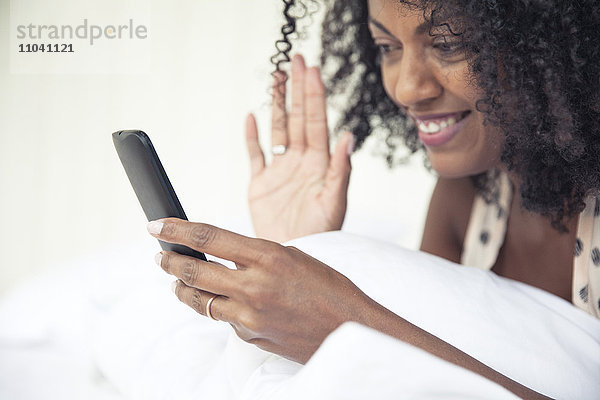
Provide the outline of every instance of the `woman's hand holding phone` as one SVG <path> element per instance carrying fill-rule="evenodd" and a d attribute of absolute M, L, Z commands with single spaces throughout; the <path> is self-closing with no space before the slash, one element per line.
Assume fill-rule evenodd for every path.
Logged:
<path fill-rule="evenodd" d="M 256 236 L 280 242 L 309 234 L 340 229 L 346 212 L 347 193 L 351 169 L 350 158 L 354 142 L 352 134 L 346 133 L 340 137 L 334 152 L 330 155 L 325 98 L 325 90 L 317 67 L 307 68 L 301 55 L 297 55 L 292 58 L 291 110 L 288 114 L 285 108 L 285 75 L 277 75 L 273 87 L 272 146 L 286 146 L 284 154 L 274 154 L 272 164 L 265 165 L 264 154 L 259 144 L 257 126 L 253 116 L 249 115 L 246 122 L 246 139 L 251 165 L 251 179 L 248 195 L 250 209 Z"/>
<path fill-rule="evenodd" d="M 184 245 L 193 249 L 235 262 L 237 269 L 230 269 L 220 264 L 201 260 L 169 251 L 162 251 L 156 258 L 158 264 L 168 273 L 178 278 L 174 291 L 179 299 L 202 315 L 207 315 L 207 310 L 213 318 L 230 323 L 240 338 L 265 350 L 302 363 L 306 362 L 318 348 L 326 336 L 345 321 L 356 321 L 367 325 L 369 316 L 376 315 L 377 305 L 344 276 L 321 262 L 293 247 L 286 247 L 271 241 L 247 237 L 212 226 L 173 218 L 167 218 L 149 223 L 148 229 L 151 234 L 162 241 Z"/>

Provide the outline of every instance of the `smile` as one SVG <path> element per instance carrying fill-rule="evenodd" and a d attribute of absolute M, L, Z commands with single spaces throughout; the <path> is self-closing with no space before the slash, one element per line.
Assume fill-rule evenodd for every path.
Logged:
<path fill-rule="evenodd" d="M 454 125 L 462 120 L 471 112 L 466 111 L 456 114 L 449 114 L 442 118 L 437 118 L 426 120 L 415 117 L 416 122 L 420 131 L 430 134 L 434 134 L 439 132 L 444 129 Z"/>
<path fill-rule="evenodd" d="M 419 116 L 411 115 L 413 118 L 418 128 L 420 141 L 426 146 L 431 147 L 443 145 L 448 142 L 458 134 L 471 112 L 469 110 L 453 113 Z"/>

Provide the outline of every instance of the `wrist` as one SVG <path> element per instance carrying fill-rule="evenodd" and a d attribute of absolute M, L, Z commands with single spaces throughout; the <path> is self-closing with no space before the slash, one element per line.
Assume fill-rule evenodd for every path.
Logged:
<path fill-rule="evenodd" d="M 393 313 L 383 306 L 376 302 L 365 294 L 362 294 L 360 301 L 360 305 L 357 312 L 351 320 L 397 338 L 402 338 L 398 335 L 400 330 L 400 325 L 406 321 Z"/>

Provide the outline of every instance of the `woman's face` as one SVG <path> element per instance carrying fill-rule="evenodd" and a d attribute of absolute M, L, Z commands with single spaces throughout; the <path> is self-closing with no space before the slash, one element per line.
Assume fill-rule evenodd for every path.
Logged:
<path fill-rule="evenodd" d="M 446 29 L 437 27 L 430 31 L 429 26 L 424 19 L 422 10 L 412 8 L 395 0 L 368 0 L 369 10 L 369 27 L 375 42 L 380 48 L 382 55 L 381 67 L 384 86 L 388 96 L 414 120 L 419 132 L 419 138 L 426 148 L 431 165 L 443 177 L 463 177 L 483 172 L 499 164 L 503 136 L 495 128 L 483 126 L 483 114 L 476 110 L 476 102 L 481 94 L 478 88 L 470 84 L 470 72 L 467 60 L 456 38 Z"/>

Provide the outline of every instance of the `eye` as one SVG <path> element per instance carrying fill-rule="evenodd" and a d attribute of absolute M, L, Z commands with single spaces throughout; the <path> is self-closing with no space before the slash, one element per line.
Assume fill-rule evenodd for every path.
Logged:
<path fill-rule="evenodd" d="M 436 51 L 439 57 L 450 60 L 454 61 L 458 61 L 464 59 L 465 55 L 464 50 L 464 46 L 460 40 L 452 39 L 448 39 L 445 37 L 441 37 L 435 39 L 432 46 Z"/>
<path fill-rule="evenodd" d="M 437 49 L 441 52 L 446 53 L 453 53 L 459 50 L 461 47 L 460 43 L 440 43 L 433 46 Z"/>
<path fill-rule="evenodd" d="M 399 47 L 394 45 L 383 43 L 376 43 L 375 45 L 382 56 L 383 54 L 384 56 L 397 49 L 399 49 Z"/>
<path fill-rule="evenodd" d="M 386 44 L 377 44 L 376 46 L 381 54 L 384 54 L 382 55 L 389 53 L 391 49 L 391 46 Z"/>

